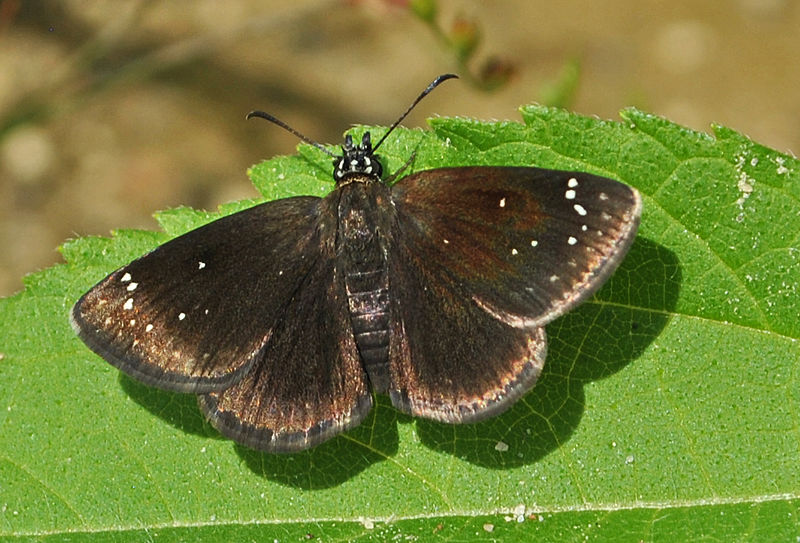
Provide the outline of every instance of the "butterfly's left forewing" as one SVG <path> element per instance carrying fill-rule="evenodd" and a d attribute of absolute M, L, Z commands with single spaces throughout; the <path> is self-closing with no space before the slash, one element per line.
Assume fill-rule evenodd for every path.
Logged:
<path fill-rule="evenodd" d="M 222 433 L 253 448 L 275 452 L 296 451 L 311 447 L 360 422 L 370 409 L 372 402 L 366 374 L 361 364 L 348 317 L 343 282 L 335 267 L 336 218 L 330 207 L 335 198 L 297 197 L 266 203 L 213 222 L 169 242 L 108 276 L 79 300 L 73 309 L 72 322 L 83 341 L 109 362 L 142 382 L 164 389 L 200 394 L 200 406 L 209 419 Z"/>
<path fill-rule="evenodd" d="M 242 378 L 268 340 L 289 299 L 311 267 L 307 254 L 313 254 L 314 226 L 318 221 L 319 198 L 299 197 L 266 203 L 220 219 L 174 239 L 109 275 L 83 296 L 75 305 L 71 314 L 72 325 L 85 343 L 113 365 L 146 384 L 173 391 L 199 393 L 225 388 Z"/>

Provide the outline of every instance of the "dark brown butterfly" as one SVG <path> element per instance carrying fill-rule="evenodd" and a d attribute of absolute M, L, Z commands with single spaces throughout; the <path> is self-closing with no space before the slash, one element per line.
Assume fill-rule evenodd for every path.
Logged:
<path fill-rule="evenodd" d="M 388 394 L 396 409 L 412 415 L 450 423 L 474 422 L 499 413 L 532 388 L 544 365 L 546 349 L 545 325 L 591 296 L 616 268 L 634 239 L 643 205 L 637 191 L 617 181 L 585 173 L 518 167 L 439 168 L 408 175 L 390 186 L 381 179 L 382 167 L 371 141 L 367 132 L 358 146 L 347 136 L 340 156 L 334 157 L 336 189 L 324 198 L 301 196 L 265 203 L 218 220 L 172 240 L 109 275 L 78 300 L 71 313 L 72 325 L 85 344 L 113 365 L 142 382 L 163 389 L 198 394 L 201 409 L 219 432 L 249 447 L 272 452 L 292 452 L 309 448 L 359 424 L 371 409 L 374 393 Z M 390 133 L 420 99 L 452 74 L 436 78 L 386 134 Z M 264 112 L 251 112 L 286 128 L 331 155 L 328 151 Z"/>

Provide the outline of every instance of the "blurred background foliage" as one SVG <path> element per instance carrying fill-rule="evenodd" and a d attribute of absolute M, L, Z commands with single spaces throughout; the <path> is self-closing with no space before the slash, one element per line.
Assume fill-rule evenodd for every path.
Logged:
<path fill-rule="evenodd" d="M 800 2 L 789 0 L 675 0 L 667 2 L 625 0 L 553 2 L 533 0 L 311 0 L 300 1 L 244 0 L 212 1 L 0 0 L 0 296 L 19 291 L 23 274 L 61 260 L 55 249 L 66 237 L 107 234 L 114 228 L 154 228 L 153 211 L 182 204 L 211 209 L 227 201 L 256 195 L 245 174 L 247 167 L 272 155 L 293 153 L 298 140 L 272 125 L 244 122 L 244 114 L 255 107 L 271 112 L 317 141 L 337 143 L 351 123 L 390 124 L 435 74 L 457 72 L 463 79 L 434 92 L 404 123 L 416 127 L 433 115 L 519 120 L 517 106 L 535 101 L 615 120 L 620 109 L 631 104 L 704 132 L 712 122 L 727 125 L 781 151 L 800 150 L 800 70 L 798 66 Z"/>

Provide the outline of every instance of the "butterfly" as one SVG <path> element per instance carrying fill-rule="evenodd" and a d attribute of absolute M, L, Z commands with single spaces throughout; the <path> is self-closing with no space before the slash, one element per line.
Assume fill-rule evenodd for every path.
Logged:
<path fill-rule="evenodd" d="M 642 208 L 640 193 L 623 183 L 591 174 L 526 167 L 448 167 L 416 172 L 391 184 L 384 180 L 377 148 L 422 98 L 453 74 L 437 77 L 373 147 L 369 132 L 356 144 L 348 134 L 338 156 L 267 113 L 256 111 L 247 116 L 268 119 L 334 157 L 334 190 L 325 197 L 300 196 L 264 203 L 212 222 L 171 240 L 107 276 L 79 299 L 71 311 L 71 325 L 89 348 L 134 379 L 162 389 L 198 395 L 200 410 L 222 434 L 251 448 L 271 452 L 295 452 L 310 448 L 359 424 L 371 410 L 374 394 L 387 394 L 400 412 L 448 423 L 472 423 L 502 412 L 533 387 L 545 363 L 547 344 L 544 326 L 591 296 L 615 270 L 636 236 Z"/>

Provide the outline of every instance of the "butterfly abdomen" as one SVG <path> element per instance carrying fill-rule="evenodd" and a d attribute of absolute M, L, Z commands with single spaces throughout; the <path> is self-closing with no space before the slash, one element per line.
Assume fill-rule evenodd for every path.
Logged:
<path fill-rule="evenodd" d="M 355 341 L 374 390 L 385 393 L 388 389 L 389 319 L 389 300 L 388 277 L 384 268 L 375 270 L 349 273 L 345 280 L 348 298 L 348 305 Z"/>
<path fill-rule="evenodd" d="M 342 188 L 338 205 L 339 222 L 338 226 L 337 249 L 338 266 L 344 278 L 348 301 L 348 308 L 355 341 L 372 386 L 376 391 L 384 393 L 388 391 L 389 383 L 388 365 L 390 330 L 390 297 L 387 254 L 387 237 L 388 225 L 384 223 L 390 214 L 384 207 L 390 205 L 389 190 L 373 177 L 363 176 Z"/>

